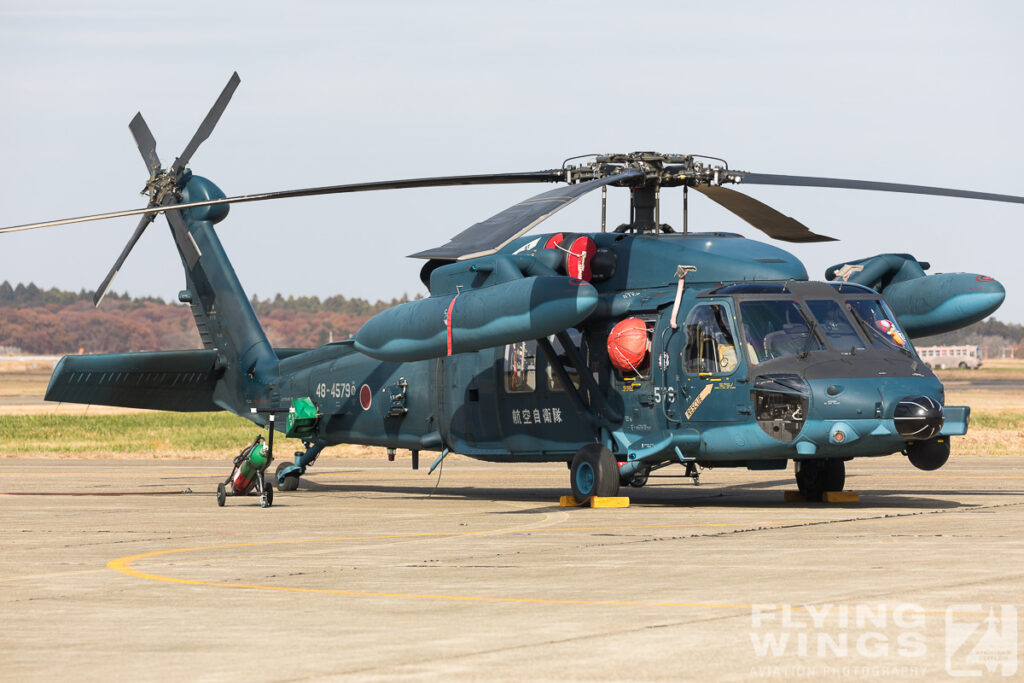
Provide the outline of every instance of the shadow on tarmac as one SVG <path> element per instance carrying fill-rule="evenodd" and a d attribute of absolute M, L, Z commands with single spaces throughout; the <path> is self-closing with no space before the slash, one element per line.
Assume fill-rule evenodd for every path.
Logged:
<path fill-rule="evenodd" d="M 859 503 L 785 503 L 780 485 L 795 490 L 795 484 L 788 478 L 724 486 L 706 485 L 695 487 L 689 483 L 676 486 L 652 483 L 642 488 L 622 487 L 619 495 L 629 497 L 631 505 L 686 508 L 697 507 L 747 508 L 827 508 L 943 510 L 975 506 L 970 503 L 930 496 L 950 495 L 951 491 L 918 491 L 861 489 Z M 558 506 L 559 497 L 570 493 L 567 487 L 530 488 L 460 485 L 445 485 L 444 481 L 435 489 L 432 482 L 419 486 L 391 484 L 345 483 L 322 483 L 311 477 L 300 480 L 299 495 L 304 491 L 320 493 L 353 494 L 385 494 L 422 499 L 427 498 L 534 503 Z M 972 491 L 969 495 L 1008 495 L 1007 491 Z M 1013 491 L 1010 495 L 1024 495 Z M 281 500 L 291 494 L 284 493 Z"/>

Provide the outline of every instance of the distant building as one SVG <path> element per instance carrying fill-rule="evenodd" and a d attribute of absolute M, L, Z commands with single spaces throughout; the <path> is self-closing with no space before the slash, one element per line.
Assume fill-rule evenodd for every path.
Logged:
<path fill-rule="evenodd" d="M 945 369 L 950 368 L 977 369 L 982 365 L 983 357 L 981 347 L 976 345 L 949 346 L 941 345 L 937 346 L 917 347 L 916 349 L 920 357 L 930 368 Z"/>

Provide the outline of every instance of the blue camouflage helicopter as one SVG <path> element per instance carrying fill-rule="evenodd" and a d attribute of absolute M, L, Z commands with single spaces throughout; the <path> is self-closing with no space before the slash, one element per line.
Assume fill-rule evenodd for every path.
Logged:
<path fill-rule="evenodd" d="M 802 262 L 784 250 L 734 234 L 689 231 L 686 209 L 691 189 L 713 200 L 777 241 L 808 242 L 832 240 L 727 185 L 781 185 L 903 192 L 1024 203 L 1023 197 L 891 183 L 742 172 L 713 157 L 642 152 L 573 158 L 556 170 L 382 181 L 230 197 L 186 167 L 200 143 L 209 136 L 240 80 L 235 73 L 185 150 L 167 169 L 161 166 L 153 136 L 139 113 L 129 125 L 149 172 L 147 208 L 6 228 L 17 230 L 140 214 L 138 227 L 96 293 L 97 306 L 137 240 L 159 213 L 165 214 L 185 270 L 185 287 L 177 298 L 191 307 L 204 349 L 163 352 L 67 356 L 55 367 L 46 400 L 176 411 L 229 411 L 302 440 L 305 449 L 276 467 L 277 488 L 292 491 L 323 448 L 343 442 L 410 450 L 415 468 L 421 451 L 439 452 L 434 467 L 450 452 L 501 462 L 565 461 L 576 501 L 617 494 L 621 486 L 643 486 L 652 470 L 679 463 L 696 484 L 701 467 L 783 470 L 793 460 L 798 488 L 808 501 L 843 488 L 846 460 L 901 452 L 920 470 L 941 468 L 950 455 L 950 438 L 968 430 L 970 407 L 945 405 L 943 386 L 915 351 L 910 338 L 961 328 L 994 312 L 1004 300 L 1004 287 L 987 276 L 959 273 L 928 275 L 929 265 L 908 254 L 881 254 L 828 268 L 825 281 L 810 281 Z M 214 229 L 234 203 L 313 195 L 438 186 L 545 182 L 563 184 L 476 223 L 441 246 L 412 255 L 426 260 L 420 275 L 431 295 L 380 312 L 349 339 L 313 349 L 272 349 Z M 626 187 L 631 197 L 629 221 L 608 231 L 603 200 L 600 233 L 527 235 L 535 226 L 585 193 Z M 681 232 L 660 221 L 660 191 L 682 187 L 684 214 Z"/>

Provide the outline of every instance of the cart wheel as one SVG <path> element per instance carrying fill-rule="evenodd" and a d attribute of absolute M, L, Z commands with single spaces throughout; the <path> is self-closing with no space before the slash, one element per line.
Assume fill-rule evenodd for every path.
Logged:
<path fill-rule="evenodd" d="M 225 486 L 223 482 L 218 484 L 217 491 L 217 504 L 222 507 L 225 505 L 226 499 L 226 493 Z"/>
<path fill-rule="evenodd" d="M 274 493 L 274 489 L 270 482 L 269 478 L 265 484 L 266 507 L 270 507 L 273 503 Z"/>

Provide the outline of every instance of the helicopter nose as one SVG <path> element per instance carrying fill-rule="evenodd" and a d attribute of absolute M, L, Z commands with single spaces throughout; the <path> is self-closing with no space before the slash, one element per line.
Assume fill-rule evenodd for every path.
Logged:
<path fill-rule="evenodd" d="M 928 440 L 939 434 L 944 422 L 942 406 L 933 398 L 926 396 L 908 396 L 900 400 L 895 409 L 894 419 L 897 430 L 900 435 L 909 440 Z"/>

